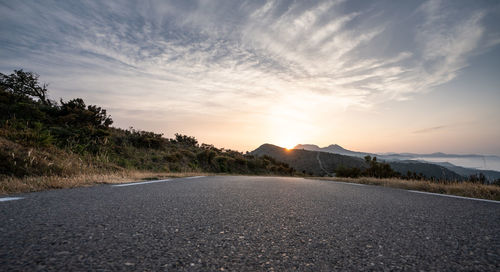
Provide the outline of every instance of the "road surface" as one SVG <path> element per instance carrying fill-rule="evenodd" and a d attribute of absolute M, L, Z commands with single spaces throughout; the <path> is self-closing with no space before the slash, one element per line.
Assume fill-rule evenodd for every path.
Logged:
<path fill-rule="evenodd" d="M 185 178 L 123 186 L 102 185 L 86 188 L 57 190 L 13 196 L 20 198 L 2 199 L 0 205 L 0 271 L 58 270 L 63 271 L 88 270 L 111 271 L 121 270 L 140 271 L 246 271 L 297 270 L 301 271 L 364 270 L 447 270 L 451 271 L 468 270 L 498 271 L 500 264 L 500 203 L 429 195 L 396 189 L 296 178 L 224 176 Z"/>

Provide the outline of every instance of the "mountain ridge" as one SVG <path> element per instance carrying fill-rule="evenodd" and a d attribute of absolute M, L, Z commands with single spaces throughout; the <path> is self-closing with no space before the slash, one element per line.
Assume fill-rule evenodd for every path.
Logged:
<path fill-rule="evenodd" d="M 326 147 L 320 147 L 316 145 L 312 144 L 299 144 L 294 147 L 294 149 L 301 149 L 313 151 L 318 151 L 332 153 L 351 156 L 362 157 L 363 157 L 367 155 L 374 155 L 370 153 L 353 151 L 346 149 L 341 146 L 337 144 L 332 144 Z"/>
<path fill-rule="evenodd" d="M 308 174 L 319 176 L 332 175 L 337 171 L 339 167 L 366 169 L 368 165 L 365 160 L 356 156 L 351 156 L 321 151 L 314 151 L 302 149 L 288 149 L 270 144 L 263 144 L 249 154 L 260 156 L 265 155 L 286 163 L 295 169 Z M 411 161 L 408 162 L 400 161 L 388 162 L 391 167 L 402 175 L 407 175 L 408 172 L 422 175 L 431 178 L 454 181 L 455 180 L 464 180 L 464 177 L 442 166 L 425 162 Z"/>

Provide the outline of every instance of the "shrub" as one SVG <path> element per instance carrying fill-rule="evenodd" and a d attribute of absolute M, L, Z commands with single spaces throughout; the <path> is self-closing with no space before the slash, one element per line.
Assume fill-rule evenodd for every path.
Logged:
<path fill-rule="evenodd" d="M 382 162 L 378 162 L 376 157 L 365 156 L 365 162 L 370 166 L 363 170 L 359 168 L 355 167 L 351 168 L 347 168 L 343 166 L 338 167 L 335 172 L 336 176 L 341 177 L 345 177 L 356 178 L 362 176 L 380 178 L 387 178 L 398 177 L 401 175 L 392 169 L 389 164 Z"/>
<path fill-rule="evenodd" d="M 225 156 L 216 156 L 214 159 L 217 172 L 228 172 L 228 158 Z"/>
<path fill-rule="evenodd" d="M 341 177 L 358 178 L 362 173 L 361 169 L 360 169 L 356 167 L 351 168 L 347 168 L 343 166 L 339 166 L 336 170 L 335 172 L 336 176 Z"/>
<path fill-rule="evenodd" d="M 198 146 L 198 142 L 195 137 L 193 137 L 185 135 L 177 134 L 176 132 L 175 137 L 175 139 L 171 141 L 185 146 L 192 147 L 196 147 Z"/>

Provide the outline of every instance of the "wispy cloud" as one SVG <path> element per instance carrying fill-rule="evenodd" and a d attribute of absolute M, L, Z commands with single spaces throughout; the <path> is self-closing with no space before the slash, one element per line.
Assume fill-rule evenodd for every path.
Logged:
<path fill-rule="evenodd" d="M 374 7 L 349 9 L 350 1 L 324 1 L 313 4 L 303 1 L 289 3 L 282 1 L 194 1 L 88 2 L 75 3 L 26 1 L 19 2 L 1 1 L 0 18 L 1 72 L 16 68 L 25 68 L 36 71 L 52 81 L 57 95 L 72 97 L 83 93 L 91 100 L 122 109 L 120 115 L 148 115 L 168 122 L 170 116 L 212 115 L 231 119 L 235 112 L 253 116 L 258 120 L 264 120 L 263 116 L 276 113 L 269 108 L 284 108 L 276 122 L 287 120 L 306 123 L 303 119 L 318 113 L 318 108 L 329 107 L 336 110 L 351 107 L 369 108 L 381 102 L 410 99 L 415 94 L 431 91 L 433 87 L 451 81 L 468 63 L 469 57 L 480 48 L 495 45 L 495 37 L 485 37 L 485 27 L 481 22 L 488 10 L 472 9 L 458 16 L 440 1 L 429 1 L 420 6 L 416 12 L 408 15 L 421 19 L 406 30 L 415 33 L 411 46 L 380 45 L 383 40 L 392 37 L 394 25 L 381 9 Z"/>
<path fill-rule="evenodd" d="M 453 18 L 441 1 L 437 0 L 431 0 L 422 5 L 420 10 L 426 18 L 417 30 L 416 39 L 420 47 L 421 54 L 420 61 L 420 68 L 422 75 L 422 88 L 426 88 L 447 82 L 456 77 L 458 72 L 463 68 L 467 66 L 467 58 L 471 56 L 478 47 L 485 30 L 481 23 L 481 19 L 483 18 L 486 11 L 481 10 L 473 11 L 465 17 L 461 18 Z"/>
<path fill-rule="evenodd" d="M 413 133 L 419 134 L 424 133 L 428 133 L 437 131 L 442 130 L 448 127 L 443 125 L 441 126 L 436 126 L 428 128 L 426 128 L 414 131 Z"/>

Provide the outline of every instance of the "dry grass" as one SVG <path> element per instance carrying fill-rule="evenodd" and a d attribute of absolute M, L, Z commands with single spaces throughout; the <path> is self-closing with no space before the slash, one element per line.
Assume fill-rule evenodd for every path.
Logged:
<path fill-rule="evenodd" d="M 0 195 L 31 192 L 53 189 L 71 188 L 78 187 L 90 186 L 98 184 L 105 184 L 124 183 L 143 180 L 171 178 L 192 176 L 205 175 L 214 175 L 212 174 L 195 172 L 173 173 L 164 173 L 135 171 L 123 171 L 107 174 L 82 174 L 69 177 L 51 176 L 29 177 L 22 178 L 10 177 L 1 177 L 0 182 Z"/>
<path fill-rule="evenodd" d="M 115 184 L 146 180 L 153 180 L 171 178 L 178 178 L 194 176 L 210 176 L 217 175 L 246 176 L 246 174 L 222 173 L 190 172 L 182 172 L 178 173 L 166 172 L 152 172 L 132 170 L 126 170 L 112 173 L 97 173 L 79 174 L 67 177 L 59 176 L 40 176 L 19 178 L 7 176 L 0 176 L 0 195 L 34 192 L 55 189 L 82 187 L 86 187 L 99 184 Z M 262 176 L 278 176 L 270 174 Z"/>
<path fill-rule="evenodd" d="M 317 179 L 356 183 L 372 185 L 377 185 L 410 190 L 415 190 L 436 193 L 454 195 L 467 197 L 487 199 L 500 201 L 500 186 L 479 184 L 467 182 L 438 183 L 426 181 L 395 179 L 380 179 L 363 177 L 361 178 L 332 178 L 322 177 Z"/>
<path fill-rule="evenodd" d="M 0 180 L 0 195 L 31 192 L 55 189 L 69 188 L 90 186 L 98 184 L 113 184 L 124 183 L 143 180 L 173 178 L 203 175 L 203 176 L 214 175 L 214 173 L 188 172 L 178 173 L 166 173 L 135 171 L 122 171 L 114 173 L 100 174 L 95 173 L 75 175 L 71 177 L 49 176 L 17 178 L 15 177 L 2 177 Z M 415 190 L 436 193 L 455 195 L 461 196 L 494 200 L 500 201 L 500 186 L 478 184 L 466 182 L 456 183 L 436 183 L 425 181 L 394 179 L 358 178 L 338 178 L 318 177 L 313 179 L 330 180 L 373 185 L 377 185 L 410 190 Z"/>

